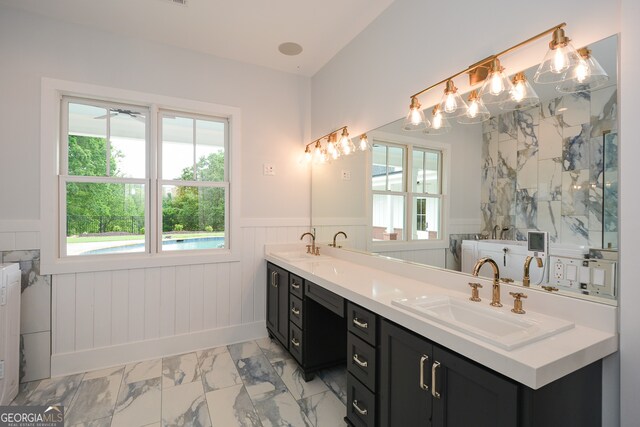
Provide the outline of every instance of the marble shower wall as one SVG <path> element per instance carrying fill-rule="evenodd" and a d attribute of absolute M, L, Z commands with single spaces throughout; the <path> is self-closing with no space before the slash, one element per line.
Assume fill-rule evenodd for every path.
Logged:
<path fill-rule="evenodd" d="M 21 283 L 21 312 L 20 329 L 21 333 L 20 352 L 21 361 L 20 366 L 20 382 L 26 382 L 50 377 L 51 335 L 51 275 L 40 275 L 40 250 L 14 250 L 12 251 L 0 251 L 0 263 L 19 263 L 22 274 Z"/>
<path fill-rule="evenodd" d="M 524 111 L 505 112 L 483 123 L 483 152 L 481 199 L 482 234 L 491 235 L 494 226 L 510 227 L 513 239 L 526 240 L 528 230 L 535 229 L 548 231 L 552 242 L 597 247 L 607 247 L 617 248 L 617 226 L 618 222 L 617 201 L 618 188 L 617 153 L 617 91 L 615 85 L 588 93 L 569 94 L 544 102 L 540 106 Z"/>

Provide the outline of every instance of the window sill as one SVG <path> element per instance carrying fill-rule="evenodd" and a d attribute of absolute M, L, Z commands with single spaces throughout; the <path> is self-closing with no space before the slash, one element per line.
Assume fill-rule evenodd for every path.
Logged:
<path fill-rule="evenodd" d="M 181 254 L 172 253 L 152 254 L 138 254 L 104 255 L 97 257 L 71 257 L 48 260 L 44 257 L 41 264 L 41 273 L 46 274 L 63 274 L 89 272 L 120 270 L 188 265 L 239 262 L 241 257 L 234 251 L 227 250 L 223 251 L 196 251 L 187 251 Z"/>
<path fill-rule="evenodd" d="M 430 250 L 435 249 L 447 249 L 449 245 L 448 241 L 441 239 L 436 240 L 414 241 L 372 241 L 371 246 L 371 251 L 382 254 L 386 252 L 405 251 Z"/>

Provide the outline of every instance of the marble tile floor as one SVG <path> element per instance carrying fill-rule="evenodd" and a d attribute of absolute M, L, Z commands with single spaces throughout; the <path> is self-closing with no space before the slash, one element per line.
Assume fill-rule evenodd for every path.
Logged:
<path fill-rule="evenodd" d="M 305 427 L 338 427 L 346 425 L 342 418 L 346 415 L 346 366 L 320 371 L 313 380 L 305 383 L 295 361 L 275 342 L 266 337 L 258 340 L 94 371 L 22 384 L 13 405 L 40 405 L 63 404 L 65 408 L 65 426 L 122 426 L 126 427 L 161 426 L 263 427 L 278 426 Z"/>

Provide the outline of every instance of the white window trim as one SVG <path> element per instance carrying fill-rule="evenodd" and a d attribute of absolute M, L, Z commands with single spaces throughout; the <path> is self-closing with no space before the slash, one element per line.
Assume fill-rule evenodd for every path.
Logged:
<path fill-rule="evenodd" d="M 386 241 L 374 241 L 372 237 L 372 227 L 373 221 L 372 202 L 371 163 L 372 151 L 368 152 L 366 176 L 370 178 L 367 180 L 368 204 L 367 208 L 368 222 L 367 251 L 381 253 L 408 250 L 437 249 L 444 249 L 449 247 L 449 227 L 451 219 L 450 212 L 450 199 L 449 194 L 451 166 L 451 144 L 437 141 L 428 141 L 414 137 L 378 131 L 368 132 L 370 142 L 376 140 L 393 145 L 398 145 L 435 150 L 441 151 L 442 155 L 441 165 L 442 169 L 441 198 L 442 207 L 441 218 L 441 232 L 442 238 L 431 240 L 426 239 L 420 240 Z"/>
<path fill-rule="evenodd" d="M 240 220 L 241 180 L 241 108 L 160 95 L 47 78 L 43 78 L 41 89 L 40 215 L 42 224 L 41 239 L 41 271 L 46 274 L 55 274 L 153 267 L 239 261 L 241 252 Z M 58 168 L 60 153 L 61 100 L 63 96 L 91 98 L 150 107 L 151 115 L 157 117 L 158 110 L 176 110 L 190 114 L 221 117 L 229 119 L 229 187 L 228 195 L 229 205 L 228 226 L 229 248 L 221 251 L 195 251 L 130 254 L 126 257 L 105 255 L 98 257 L 59 257 L 59 231 L 60 215 L 59 211 Z M 157 140 L 158 126 L 149 126 L 150 140 Z M 157 176 L 154 162 L 150 162 L 150 176 Z M 149 158 L 156 158 L 157 154 L 152 146 Z M 152 181 L 146 182 L 151 190 Z M 154 218 L 154 224 L 160 218 Z"/>

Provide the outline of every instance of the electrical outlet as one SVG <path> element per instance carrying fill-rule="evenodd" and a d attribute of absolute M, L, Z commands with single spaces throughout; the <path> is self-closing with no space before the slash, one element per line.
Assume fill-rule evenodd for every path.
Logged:
<path fill-rule="evenodd" d="M 341 173 L 342 180 L 348 181 L 351 180 L 351 172 L 346 170 L 342 170 Z"/>
<path fill-rule="evenodd" d="M 557 262 L 555 265 L 555 278 L 558 279 L 563 279 L 564 273 L 564 266 L 561 262 Z"/>
<path fill-rule="evenodd" d="M 272 176 L 276 174 L 275 171 L 275 167 L 273 164 L 269 164 L 265 163 L 264 165 L 263 163 L 263 175 L 267 175 Z"/>

